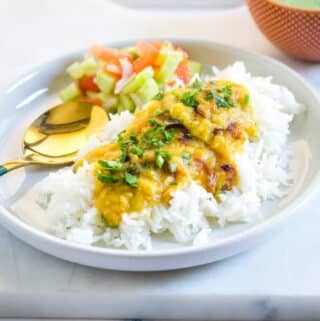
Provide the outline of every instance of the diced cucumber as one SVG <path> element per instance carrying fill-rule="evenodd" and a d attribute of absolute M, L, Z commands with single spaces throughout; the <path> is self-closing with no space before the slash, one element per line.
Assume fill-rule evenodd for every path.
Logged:
<path fill-rule="evenodd" d="M 99 88 L 103 93 L 107 94 L 111 93 L 114 87 L 115 83 L 115 79 L 111 76 L 108 75 L 101 70 L 99 70 L 96 75 L 96 83 Z"/>
<path fill-rule="evenodd" d="M 120 103 L 119 103 L 117 107 L 117 113 L 120 113 L 127 110 L 125 106 Z"/>
<path fill-rule="evenodd" d="M 81 92 L 76 83 L 73 82 L 65 88 L 60 92 L 59 97 L 64 101 L 68 101 L 72 100 L 77 97 L 81 95 Z"/>
<path fill-rule="evenodd" d="M 167 40 L 166 40 L 162 42 L 161 47 L 161 51 L 173 51 L 174 49 L 172 42 L 171 42 Z"/>
<path fill-rule="evenodd" d="M 120 94 L 120 103 L 122 107 L 123 105 L 124 110 L 128 110 L 133 113 L 134 112 L 136 108 L 136 104 L 135 103 L 129 96 L 122 94 Z"/>
<path fill-rule="evenodd" d="M 96 60 L 92 57 L 90 57 L 86 59 L 81 63 L 81 65 L 83 72 L 84 75 L 90 75 L 94 74 L 97 70 L 98 68 L 98 64 Z"/>
<path fill-rule="evenodd" d="M 123 87 L 121 92 L 124 94 L 127 94 L 132 93 L 137 91 L 139 87 L 141 87 L 144 83 L 145 81 L 153 77 L 154 73 L 153 68 L 149 66 L 150 67 L 147 67 L 137 74 L 133 76 L 132 77 L 124 87 Z"/>
<path fill-rule="evenodd" d="M 81 77 L 85 75 L 89 75 L 93 74 L 97 70 L 98 64 L 94 58 L 90 57 L 79 63 L 80 62 L 75 62 L 70 65 L 66 70 L 66 71 L 70 76 L 72 79 L 77 80 L 81 78 Z"/>
<path fill-rule="evenodd" d="M 86 95 L 90 98 L 98 98 L 99 93 L 94 91 L 86 91 Z"/>
<path fill-rule="evenodd" d="M 104 103 L 106 99 L 107 99 L 112 95 L 101 92 L 87 91 L 86 94 L 89 98 L 94 98 L 98 99 L 102 101 L 102 103 Z"/>
<path fill-rule="evenodd" d="M 198 62 L 193 60 L 189 60 L 187 63 L 188 68 L 189 66 L 190 73 L 190 77 L 194 76 L 196 74 L 200 74 L 201 70 L 201 64 Z"/>
<path fill-rule="evenodd" d="M 103 103 L 103 107 L 109 111 L 111 112 L 116 110 L 118 105 L 119 105 L 119 97 L 114 95 L 109 95 L 105 97 L 105 99 Z"/>
<path fill-rule="evenodd" d="M 83 75 L 83 69 L 80 63 L 78 62 L 73 62 L 66 70 L 66 71 L 72 79 L 76 80 L 81 78 Z"/>
<path fill-rule="evenodd" d="M 160 84 L 165 84 L 173 80 L 175 72 L 179 64 L 182 60 L 183 56 L 182 52 L 178 51 L 167 51 L 162 53 L 160 53 L 164 55 L 164 61 L 162 65 L 157 73 L 155 78 L 157 82 L 162 83 Z"/>
<path fill-rule="evenodd" d="M 151 100 L 157 95 L 159 91 L 159 87 L 156 81 L 152 78 L 150 79 L 149 79 L 140 87 L 136 93 L 139 98 L 145 103 Z"/>

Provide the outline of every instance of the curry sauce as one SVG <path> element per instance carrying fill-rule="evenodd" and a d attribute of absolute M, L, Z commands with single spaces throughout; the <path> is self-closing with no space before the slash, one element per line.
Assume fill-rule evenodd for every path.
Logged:
<path fill-rule="evenodd" d="M 160 95 L 144 109 L 136 112 L 133 120 L 127 129 L 119 134 L 116 140 L 89 152 L 82 161 L 93 163 L 93 167 L 95 179 L 94 192 L 94 204 L 108 225 L 116 228 L 121 222 L 122 215 L 140 211 L 144 209 L 169 202 L 174 191 L 193 181 L 199 184 L 218 199 L 219 193 L 230 190 L 239 183 L 239 176 L 234 158 L 235 154 L 242 151 L 244 143 L 249 139 L 255 139 L 257 135 L 257 123 L 252 106 L 249 101 L 249 93 L 245 87 L 234 83 L 221 80 L 205 83 L 196 82 L 192 86 L 177 89 Z"/>

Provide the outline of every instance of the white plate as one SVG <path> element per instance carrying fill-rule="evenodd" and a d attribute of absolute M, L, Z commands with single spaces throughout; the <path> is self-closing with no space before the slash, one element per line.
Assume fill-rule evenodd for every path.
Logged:
<path fill-rule="evenodd" d="M 274 82 L 286 86 L 295 94 L 296 98 L 307 106 L 307 112 L 297 117 L 291 128 L 290 143 L 295 151 L 295 183 L 288 196 L 281 200 L 263 205 L 263 219 L 255 223 L 234 225 L 213 233 L 209 244 L 200 247 L 182 246 L 160 240 L 157 241 L 152 252 L 131 252 L 124 250 L 99 248 L 70 243 L 51 236 L 43 231 L 46 223 L 46 216 L 31 200 L 33 196 L 28 193 L 33 185 L 48 173 L 47 169 L 35 168 L 20 169 L 0 178 L 0 223 L 19 238 L 43 251 L 61 258 L 86 265 L 111 269 L 137 271 L 167 270 L 195 266 L 222 259 L 245 250 L 263 240 L 272 236 L 272 231 L 282 223 L 288 222 L 288 218 L 311 196 L 319 182 L 318 166 L 320 158 L 320 148 L 318 148 L 320 116 L 320 108 L 317 96 L 301 77 L 284 65 L 269 58 L 235 48 L 212 43 L 186 40 L 174 40 L 186 49 L 194 59 L 208 65 L 212 64 L 223 67 L 239 60 L 244 61 L 249 71 L 256 75 L 273 77 Z M 11 160 L 19 157 L 21 153 L 21 143 L 24 131 L 30 122 L 43 111 L 58 102 L 57 92 L 67 84 L 68 80 L 63 71 L 70 62 L 81 57 L 82 52 L 59 58 L 35 69 L 12 84 L 0 97 L 0 147 L 0 161 Z M 116 47 L 130 45 L 127 43 L 110 44 Z"/>

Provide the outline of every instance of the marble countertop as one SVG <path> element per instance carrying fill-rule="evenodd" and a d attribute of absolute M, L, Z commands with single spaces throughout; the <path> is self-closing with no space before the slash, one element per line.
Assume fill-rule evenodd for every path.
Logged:
<path fill-rule="evenodd" d="M 320 192 L 289 221 L 287 225 L 266 242 L 247 252 L 223 261 L 196 268 L 160 273 L 131 273 L 99 270 L 66 262 L 44 254 L 19 241 L 0 227 L 0 317 L 23 318 L 110 318 L 119 319 L 131 318 L 239 320 L 315 320 L 320 318 L 320 239 L 319 235 L 320 217 Z M 257 29 L 245 7 L 216 12 L 212 11 L 191 11 L 170 13 L 153 11 L 149 12 L 129 10 L 102 0 L 69 0 L 64 2 L 51 0 L 1 0 L 0 5 L 1 68 L 0 87 L 4 86 L 20 74 L 35 66 L 56 56 L 89 46 L 93 41 L 100 42 L 148 37 L 182 37 L 218 41 L 269 55 L 286 63 L 299 72 L 315 87 L 320 90 L 320 65 L 300 62 L 287 57 L 271 45 Z"/>

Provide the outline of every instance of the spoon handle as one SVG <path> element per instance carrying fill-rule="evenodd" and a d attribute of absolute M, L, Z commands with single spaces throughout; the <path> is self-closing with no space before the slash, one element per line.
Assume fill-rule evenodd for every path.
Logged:
<path fill-rule="evenodd" d="M 0 176 L 2 176 L 15 169 L 23 167 L 28 165 L 32 165 L 36 163 L 32 161 L 22 160 L 22 159 L 20 160 L 16 160 L 5 163 L 1 165 L 0 166 Z"/>
<path fill-rule="evenodd" d="M 8 172 L 8 169 L 4 166 L 0 165 L 0 176 L 2 176 Z"/>

